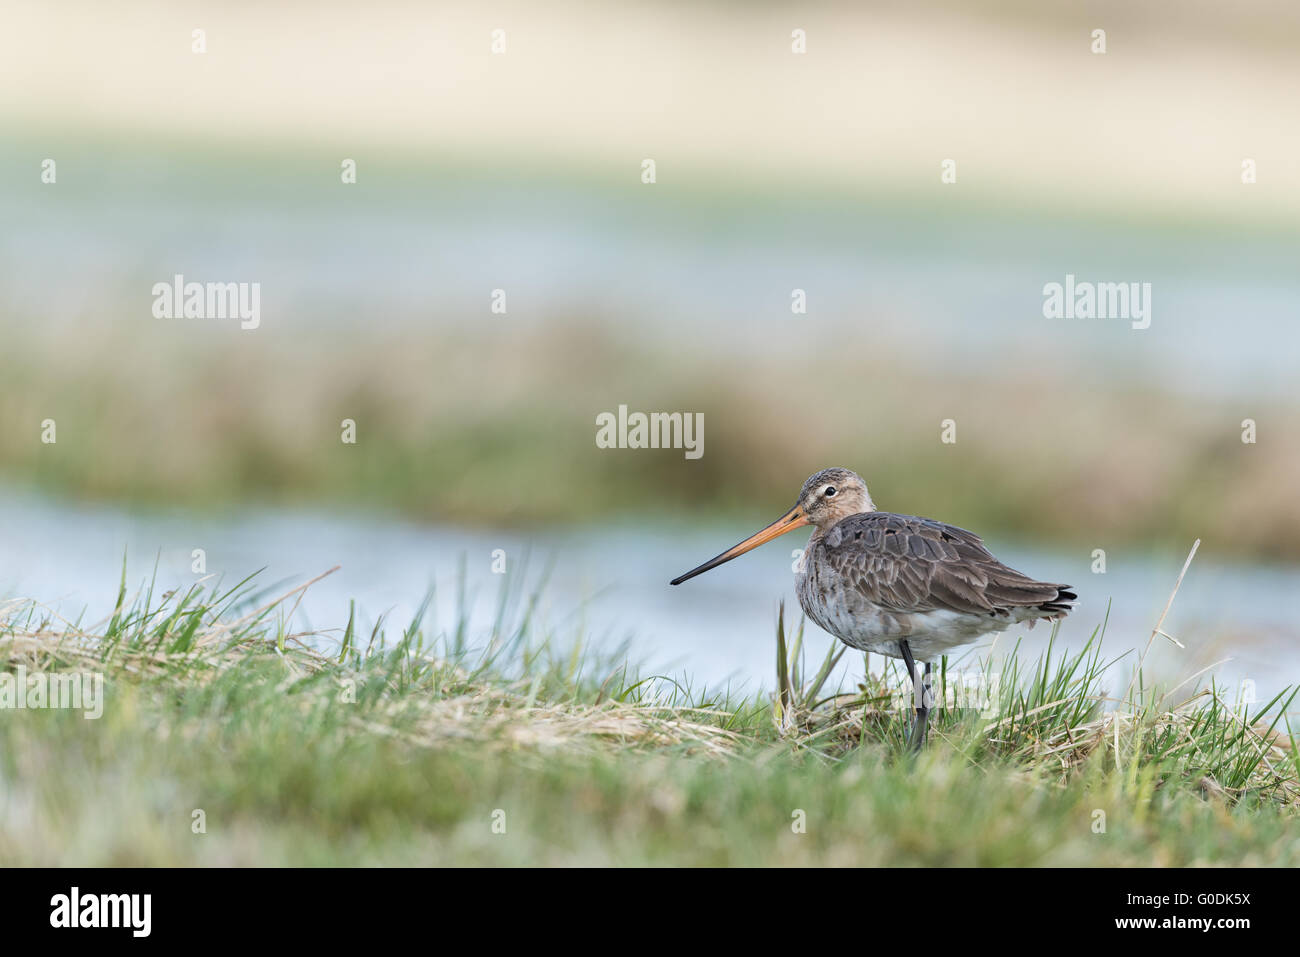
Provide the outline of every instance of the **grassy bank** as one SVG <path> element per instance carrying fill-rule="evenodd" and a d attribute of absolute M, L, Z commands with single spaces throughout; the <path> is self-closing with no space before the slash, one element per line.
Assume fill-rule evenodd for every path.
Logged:
<path fill-rule="evenodd" d="M 96 332 L 76 350 L 58 336 L 18 330 L 0 360 L 7 398 L 0 410 L 0 479 L 44 494 L 195 508 L 254 503 L 389 508 L 420 520 L 514 525 L 573 520 L 593 522 L 640 512 L 684 517 L 730 511 L 748 523 L 787 508 L 804 477 L 831 463 L 859 469 L 881 508 L 929 515 L 994 535 L 1097 548 L 1176 545 L 1199 536 L 1216 555 L 1300 559 L 1300 516 L 1290 492 L 1300 481 L 1300 455 L 1279 437 L 1300 430 L 1300 413 L 1290 408 L 1250 408 L 1260 425 L 1260 443 L 1242 444 L 1237 406 L 1120 389 L 1088 394 L 1030 366 L 1013 383 L 933 377 L 899 364 L 880 376 L 861 376 L 856 356 L 890 351 L 881 343 L 845 345 L 813 364 L 783 368 L 778 360 L 721 364 L 714 358 L 622 341 L 599 327 L 561 324 L 529 335 L 500 326 L 457 337 L 414 329 L 328 339 L 233 334 L 183 325 L 151 327 L 146 350 L 126 332 Z M 680 449 L 629 451 L 596 448 L 596 416 L 622 404 L 633 410 L 699 411 L 705 416 L 704 457 L 688 461 Z M 356 445 L 340 441 L 343 419 L 356 421 Z M 941 422 L 957 421 L 957 443 L 941 442 Z M 41 442 L 46 419 L 57 422 L 57 443 Z M 824 382 L 836 382 L 835 401 L 828 401 Z"/>
<path fill-rule="evenodd" d="M 662 679 L 637 680 L 619 663 L 558 652 L 529 616 L 527 596 L 505 591 L 498 628 L 486 636 L 418 619 L 384 642 L 351 622 L 326 636 L 295 634 L 284 628 L 297 594 L 269 600 L 245 586 L 120 598 L 113 619 L 94 628 L 58 620 L 25 601 L 0 606 L 0 667 L 46 673 L 101 672 L 106 681 L 103 717 L 93 721 L 72 710 L 0 711 L 0 861 L 9 864 L 1085 864 L 1300 864 L 1300 771 L 1281 700 L 1245 711 L 1212 689 L 1115 688 L 1097 639 L 1076 655 L 1006 664 L 987 712 L 940 711 L 926 753 L 911 759 L 902 748 L 906 719 L 893 705 L 898 681 L 873 678 L 849 695 L 818 687 L 819 663 L 803 663 L 798 629 L 778 631 L 778 696 L 733 700 Z M 938 692 L 956 678 L 941 670 Z"/>

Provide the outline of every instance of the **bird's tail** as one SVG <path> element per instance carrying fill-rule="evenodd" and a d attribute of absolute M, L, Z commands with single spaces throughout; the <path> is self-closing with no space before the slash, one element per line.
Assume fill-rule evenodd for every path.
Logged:
<path fill-rule="evenodd" d="M 1038 607 L 1051 618 L 1060 618 L 1066 616 L 1072 609 L 1077 599 L 1077 594 L 1072 591 L 1070 585 L 1055 585 L 1057 592 L 1056 597 L 1046 602 L 1041 603 Z"/>

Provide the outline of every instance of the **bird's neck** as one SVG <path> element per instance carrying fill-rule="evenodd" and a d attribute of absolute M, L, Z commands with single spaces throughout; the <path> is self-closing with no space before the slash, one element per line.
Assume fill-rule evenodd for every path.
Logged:
<path fill-rule="evenodd" d="M 855 515 L 867 514 L 876 511 L 874 507 L 868 500 L 867 507 L 861 510 L 850 514 L 840 515 L 829 522 L 824 527 L 821 525 L 814 525 L 812 534 L 809 539 L 809 547 L 822 538 L 836 525 L 840 522 Z"/>

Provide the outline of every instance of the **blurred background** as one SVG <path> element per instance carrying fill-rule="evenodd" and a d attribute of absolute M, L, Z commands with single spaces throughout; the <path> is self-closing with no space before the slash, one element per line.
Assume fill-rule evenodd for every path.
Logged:
<path fill-rule="evenodd" d="M 1282 0 L 1245 0 L 1228 11 L 1210 2 L 778 3 L 376 3 L 0 2 L 0 596 L 36 598 L 70 616 L 110 613 L 125 552 L 129 585 L 186 586 L 202 548 L 208 574 L 294 584 L 341 564 L 300 606 L 303 627 L 342 629 L 353 598 L 363 620 L 406 622 L 431 584 L 438 618 L 491 622 L 502 579 L 539 583 L 538 619 L 557 637 L 626 648 L 644 666 L 754 690 L 770 686 L 775 604 L 793 601 L 792 536 L 675 590 L 665 582 L 777 517 L 811 471 L 834 464 L 860 471 L 880 508 L 938 518 L 979 531 L 997 554 L 1039 577 L 1075 584 L 1084 601 L 1060 633 L 1075 648 L 1106 618 L 1109 654 L 1144 645 L 1193 539 L 1204 542 L 1165 627 L 1189 647 L 1158 650 L 1177 677 L 1231 655 L 1218 674 L 1274 691 L 1300 671 L 1293 595 L 1300 586 L 1300 404 L 1294 384 L 1300 345 L 1300 7 Z M 596 447 L 595 417 L 618 409 L 704 413 L 704 455 Z M 191 281 L 261 283 L 261 323 L 154 317 L 152 286 L 179 274 Z M 1078 280 L 1152 284 L 1150 329 L 1121 320 L 1044 318 L 1043 286 Z M 356 420 L 357 444 L 340 442 L 341 420 Z M 1242 443 L 1242 420 L 1256 422 L 1257 442 Z M 943 420 L 956 421 L 956 443 L 941 442 Z"/>

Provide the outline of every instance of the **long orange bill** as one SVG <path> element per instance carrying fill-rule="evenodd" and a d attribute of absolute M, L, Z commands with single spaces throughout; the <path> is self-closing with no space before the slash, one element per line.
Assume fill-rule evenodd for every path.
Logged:
<path fill-rule="evenodd" d="M 676 585 L 733 559 L 781 535 L 811 523 L 799 505 L 784 516 L 743 541 L 672 581 L 671 585 Z"/>

